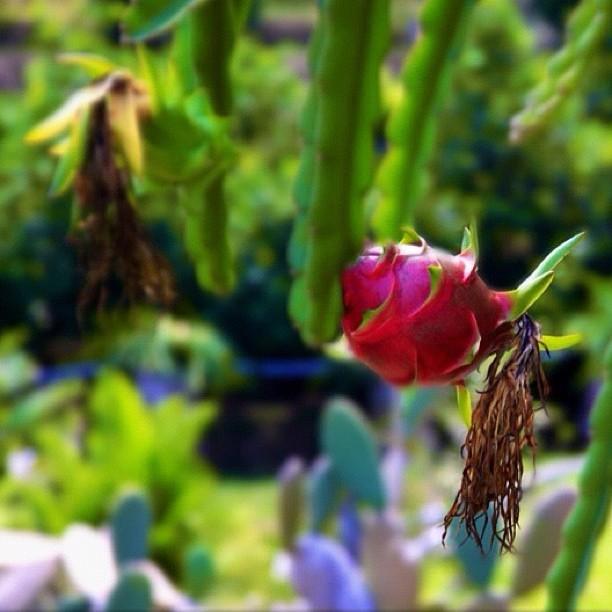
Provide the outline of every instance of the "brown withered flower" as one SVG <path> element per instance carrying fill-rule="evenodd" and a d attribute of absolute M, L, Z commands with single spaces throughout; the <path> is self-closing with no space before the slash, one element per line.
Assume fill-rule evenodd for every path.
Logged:
<path fill-rule="evenodd" d="M 91 110 L 83 160 L 75 179 L 75 191 L 79 209 L 79 219 L 72 233 L 72 240 L 77 246 L 85 271 L 85 281 L 79 300 L 80 311 L 93 304 L 101 306 L 106 302 L 109 282 L 115 277 L 121 282 L 126 297 L 131 301 L 142 299 L 168 306 L 175 296 L 173 276 L 169 265 L 165 259 L 151 244 L 133 206 L 129 189 L 129 178 L 126 169 L 118 166 L 115 153 L 107 103 L 103 100 L 96 103 Z"/>
<path fill-rule="evenodd" d="M 114 280 L 121 284 L 124 296 L 130 301 L 143 300 L 168 306 L 175 296 L 173 276 L 167 261 L 151 244 L 136 211 L 131 190 L 131 177 L 143 172 L 143 149 L 139 122 L 151 112 L 145 87 L 126 70 L 113 68 L 105 64 L 101 67 L 109 70 L 75 93 L 58 110 L 27 134 L 26 141 L 33 143 L 46 141 L 68 132 L 68 136 L 58 142 L 51 150 L 60 157 L 50 192 L 56 196 L 72 187 L 76 197 L 75 221 L 70 237 L 78 250 L 85 277 L 78 305 L 80 316 L 90 305 L 105 306 Z"/>

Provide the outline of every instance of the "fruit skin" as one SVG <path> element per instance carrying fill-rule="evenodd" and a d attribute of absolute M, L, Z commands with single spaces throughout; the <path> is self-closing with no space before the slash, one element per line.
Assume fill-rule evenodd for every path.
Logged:
<path fill-rule="evenodd" d="M 430 247 L 420 237 L 417 244 L 393 244 L 386 247 L 369 247 L 342 274 L 343 300 L 343 330 L 355 355 L 388 382 L 399 385 L 458 383 L 488 355 L 495 351 L 501 340 L 508 332 L 507 320 L 513 303 L 507 295 L 490 289 L 478 275 L 474 250 L 470 246 L 457 255 Z"/>

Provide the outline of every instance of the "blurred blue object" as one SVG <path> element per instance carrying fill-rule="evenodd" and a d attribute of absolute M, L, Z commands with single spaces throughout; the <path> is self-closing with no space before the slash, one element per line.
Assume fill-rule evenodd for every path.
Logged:
<path fill-rule="evenodd" d="M 257 360 L 242 358 L 238 360 L 237 367 L 239 373 L 246 375 L 267 378 L 274 378 L 278 379 L 289 378 L 305 378 L 322 375 L 328 371 L 330 367 L 330 363 L 327 359 L 321 358 L 281 359 L 271 359 Z"/>
<path fill-rule="evenodd" d="M 359 515 L 354 499 L 349 495 L 343 502 L 341 506 L 338 518 L 339 524 L 339 534 L 341 542 L 350 555 L 352 559 L 358 562 L 360 558 L 361 549 L 362 529 L 361 521 Z"/>
<path fill-rule="evenodd" d="M 40 368 L 37 376 L 36 383 L 39 386 L 46 386 L 63 380 L 75 378 L 80 379 L 88 379 L 93 378 L 100 368 L 101 364 L 97 362 L 78 362 L 51 366 L 45 366 Z"/>
<path fill-rule="evenodd" d="M 181 394 L 187 393 L 187 388 L 184 382 L 178 376 L 164 375 L 153 372 L 140 371 L 135 374 L 135 382 L 142 397 L 149 404 L 154 405 L 162 401 L 171 395 L 180 393 Z"/>
<path fill-rule="evenodd" d="M 309 605 L 315 610 L 359 611 L 367 612 L 375 610 L 374 600 L 366 585 L 360 570 L 353 562 L 344 548 L 332 539 L 320 535 L 308 534 L 300 538 L 293 556 L 292 571 L 292 582 L 297 592 L 308 601 Z"/>

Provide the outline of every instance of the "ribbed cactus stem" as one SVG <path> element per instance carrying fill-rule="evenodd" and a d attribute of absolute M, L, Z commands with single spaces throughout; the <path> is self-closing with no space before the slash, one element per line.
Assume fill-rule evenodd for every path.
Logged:
<path fill-rule="evenodd" d="M 306 134 L 307 144 L 298 181 L 308 174 L 312 179 L 312 193 L 298 194 L 309 199 L 306 225 L 297 225 L 298 235 L 294 236 L 292 257 L 303 258 L 304 278 L 298 278 L 294 289 L 291 312 L 304 308 L 304 313 L 294 317 L 307 341 L 316 344 L 332 340 L 338 333 L 342 307 L 340 277 L 342 270 L 360 251 L 365 235 L 365 219 L 363 209 L 363 197 L 371 182 L 374 160 L 373 129 L 379 110 L 379 78 L 380 64 L 389 42 L 389 0 L 352 0 L 325 0 L 321 10 L 317 45 L 312 88 L 316 97 L 314 122 L 306 121 L 304 126 L 315 133 Z M 305 248 L 303 255 L 294 253 L 301 240 Z M 311 97 L 307 109 L 310 113 L 313 102 Z M 307 169 L 314 161 L 314 169 Z"/>
<path fill-rule="evenodd" d="M 203 3 L 194 13 L 197 34 L 194 57 L 198 77 L 208 93 L 215 113 L 222 117 L 230 117 L 233 106 L 232 84 L 230 70 L 232 56 L 238 34 L 246 11 L 245 6 L 248 0 L 216 0 Z M 225 190 L 225 170 L 217 173 L 206 185 L 202 194 L 202 205 L 197 212 L 188 211 L 187 225 L 192 234 L 196 233 L 188 243 L 200 245 L 196 254 L 196 272 L 199 283 L 205 288 L 221 294 L 229 291 L 234 283 L 234 271 L 228 235 L 228 214 Z"/>
<path fill-rule="evenodd" d="M 436 114 L 449 86 L 452 66 L 456 61 L 466 23 L 476 0 L 428 0 L 424 5 L 421 16 L 421 32 L 414 48 L 410 51 L 403 69 L 402 78 L 404 93 L 403 100 L 391 117 L 387 132 L 390 147 L 381 167 L 380 180 L 382 198 L 374 217 L 374 227 L 379 239 L 400 239 L 402 226 L 412 225 L 416 202 L 420 196 L 424 171 L 432 149 L 435 133 Z"/>
<path fill-rule="evenodd" d="M 547 608 L 549 612 L 575 609 L 577 599 L 587 578 L 597 540 L 609 515 L 612 485 L 612 341 L 605 355 L 605 380 L 590 415 L 591 438 L 584 466 L 578 482 L 578 499 L 563 528 L 561 550 L 547 578 L 549 598 Z"/>
<path fill-rule="evenodd" d="M 511 119 L 510 140 L 519 143 L 534 134 L 552 120 L 556 113 L 563 103 L 576 89 L 584 79 L 589 62 L 603 43 L 609 34 L 612 21 L 612 2 L 608 0 L 582 0 L 572 14 L 568 23 L 565 45 L 554 54 L 548 64 L 546 77 L 529 93 L 525 108 Z"/>

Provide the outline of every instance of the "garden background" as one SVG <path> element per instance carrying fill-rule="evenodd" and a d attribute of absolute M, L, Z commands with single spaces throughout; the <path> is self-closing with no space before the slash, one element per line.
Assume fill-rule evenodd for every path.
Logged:
<path fill-rule="evenodd" d="M 609 29 L 579 68 L 584 77 L 534 136 L 518 144 L 510 138 L 510 119 L 521 111 L 529 91 L 546 78 L 550 59 L 567 39 L 567 17 L 578 3 L 572 0 L 481 0 L 475 3 L 438 112 L 415 223 L 426 240 L 456 253 L 464 226 L 476 219 L 480 274 L 493 288 L 514 288 L 550 249 L 581 230 L 587 236 L 559 269 L 553 286 L 534 308 L 536 319 L 553 334 L 581 333 L 581 344 L 543 359 L 551 389 L 546 410 L 536 412 L 537 470 L 527 460 L 517 553 L 500 555 L 495 547 L 484 556 L 457 531 L 443 548 L 440 524 L 458 484 L 463 466 L 459 450 L 466 432 L 451 389 L 443 387 L 394 389 L 339 347 L 305 344 L 286 309 L 293 274 L 286 257 L 296 206 L 293 189 L 304 141 L 300 120 L 310 84 L 307 45 L 320 11 L 315 0 L 254 0 L 231 56 L 232 115 L 208 115 L 195 127 L 169 102 L 167 123 L 147 135 L 151 142 L 172 142 L 172 149 L 145 148 L 145 163 L 157 164 L 158 177 L 135 182 L 136 208 L 153 243 L 168 260 L 176 282 L 176 301 L 167 308 L 127 299 L 114 278 L 104 305 L 79 309 L 84 270 L 69 234 L 74 222 L 74 191 L 51 188 L 57 160 L 43 147 L 25 143 L 27 133 L 92 78 L 75 62 L 58 61 L 58 54 L 91 52 L 138 74 L 145 52 L 153 64 L 171 60 L 178 29 L 157 32 L 140 53 L 125 40 L 127 5 L 121 1 L 65 0 L 2 0 L 0 18 L 0 609 L 105 609 L 122 579 L 138 593 L 144 575 L 157 608 L 295 609 L 361 609 L 422 606 L 428 609 L 543 609 L 547 596 L 544 579 L 560 546 L 560 528 L 575 500 L 576 484 L 590 438 L 589 414 L 602 383 L 604 355 L 612 337 L 612 39 Z M 235 283 L 221 295 L 200 286 L 204 271 L 184 231 L 198 214 L 192 201 L 204 186 L 165 180 L 164 172 L 187 173 L 203 161 L 224 175 L 228 212 L 228 246 L 234 258 Z M 388 149 L 384 122 L 402 98 L 401 65 L 418 37 L 420 1 L 391 1 L 391 43 L 381 70 L 381 108 L 375 131 L 375 164 Z M 329 469 L 330 426 L 323 415 L 340 414 L 357 433 L 347 440 L 357 478 L 385 483 L 387 523 L 382 528 L 366 499 L 340 489 Z M 587 611 L 612 608 L 612 525 L 605 518 L 576 607 Z M 175 84 L 168 73 L 160 83 L 160 95 L 170 101 Z M 375 189 L 366 196 L 365 208 L 375 206 Z M 366 459 L 375 445 L 380 467 Z M 196 127 L 209 139 L 199 149 Z"/>

